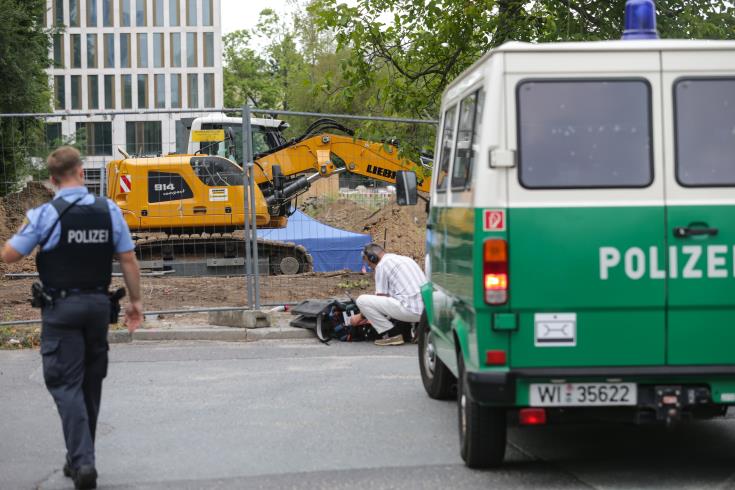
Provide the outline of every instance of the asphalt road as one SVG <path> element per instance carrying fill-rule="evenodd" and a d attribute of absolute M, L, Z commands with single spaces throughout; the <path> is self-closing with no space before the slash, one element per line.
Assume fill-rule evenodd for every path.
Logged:
<path fill-rule="evenodd" d="M 487 488 L 735 488 L 735 418 L 686 426 L 670 431 L 661 428 L 609 427 L 553 427 L 511 430 L 508 463 L 501 471 L 471 471 L 459 459 L 455 403 L 428 400 L 420 384 L 415 345 L 381 349 L 371 345 L 334 343 L 327 347 L 313 341 L 261 342 L 248 344 L 192 343 L 144 343 L 113 346 L 103 401 L 97 449 L 100 488 L 189 489 L 212 488 L 280 489 L 349 488 L 368 489 Z M 42 382 L 37 351 L 0 352 L 0 489 L 52 489 L 73 488 L 60 472 L 65 454 L 58 417 Z"/>

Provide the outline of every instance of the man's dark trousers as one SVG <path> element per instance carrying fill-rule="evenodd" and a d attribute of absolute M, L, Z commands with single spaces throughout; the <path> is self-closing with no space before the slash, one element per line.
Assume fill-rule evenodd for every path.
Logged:
<path fill-rule="evenodd" d="M 107 373 L 108 357 L 107 333 L 110 316 L 110 301 L 105 293 L 86 294 L 82 293 L 55 300 L 53 307 L 44 307 L 42 313 L 43 324 L 41 346 L 44 380 L 56 404 L 61 419 L 67 451 L 67 461 L 72 469 L 77 469 L 82 465 L 95 465 L 94 441 L 101 397 L 102 382 Z"/>

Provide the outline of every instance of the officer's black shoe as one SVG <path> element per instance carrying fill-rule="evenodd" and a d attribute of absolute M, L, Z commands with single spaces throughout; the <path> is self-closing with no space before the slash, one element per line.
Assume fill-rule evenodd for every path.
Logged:
<path fill-rule="evenodd" d="M 95 467 L 91 465 L 82 465 L 79 469 L 75 471 L 73 478 L 75 486 L 75 489 L 79 490 L 96 489 L 97 487 L 96 483 L 97 475 Z"/>
<path fill-rule="evenodd" d="M 64 466 L 63 469 L 63 473 L 65 477 L 72 478 L 72 470 L 70 465 L 68 461 L 67 461 Z"/>

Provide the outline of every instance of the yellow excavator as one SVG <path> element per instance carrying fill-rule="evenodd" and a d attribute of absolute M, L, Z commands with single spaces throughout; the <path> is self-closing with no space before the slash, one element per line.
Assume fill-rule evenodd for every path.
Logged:
<path fill-rule="evenodd" d="M 201 123 L 195 120 L 192 126 L 189 151 L 193 151 L 192 140 L 199 140 L 198 148 L 190 154 L 173 154 L 165 156 L 131 156 L 121 150 L 125 158 L 107 163 L 107 195 L 119 205 L 136 241 L 136 252 L 145 268 L 175 271 L 177 275 L 207 275 L 230 274 L 241 271 L 245 264 L 245 243 L 240 230 L 244 229 L 243 169 L 234 161 L 239 155 L 240 119 L 226 117 L 235 121 L 228 124 Z M 311 125 L 301 137 L 287 141 L 281 134 L 284 124 L 259 124 L 253 120 L 253 141 L 260 143 L 254 146 L 255 210 L 257 229 L 285 228 L 295 199 L 308 190 L 315 180 L 345 172 L 395 184 L 396 172 L 403 170 L 416 172 L 419 190 L 429 192 L 431 167 L 424 162 L 416 164 L 400 156 L 396 145 L 386 142 L 373 142 L 357 138 L 352 131 L 333 120 L 323 119 Z M 311 258 L 303 247 L 290 243 L 258 239 L 259 271 L 269 274 L 297 274 L 311 271 Z"/>

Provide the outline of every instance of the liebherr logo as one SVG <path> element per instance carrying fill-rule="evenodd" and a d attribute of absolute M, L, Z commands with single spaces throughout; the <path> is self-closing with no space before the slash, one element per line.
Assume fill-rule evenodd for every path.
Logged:
<path fill-rule="evenodd" d="M 367 172 L 376 175 L 384 177 L 391 179 L 396 179 L 396 172 L 391 170 L 380 167 L 373 165 L 367 165 Z"/>
<path fill-rule="evenodd" d="M 616 247 L 599 247 L 599 272 L 601 280 L 607 280 L 619 270 L 632 280 L 639 280 L 645 277 L 652 279 L 680 278 L 685 279 L 717 278 L 718 279 L 735 278 L 735 246 L 723 245 L 711 245 L 707 246 L 693 245 L 681 246 L 683 247 L 671 246 L 668 251 L 668 268 L 664 267 L 665 260 L 659 248 L 655 246 L 650 247 L 646 250 L 638 247 L 632 247 L 622 252 Z"/>

